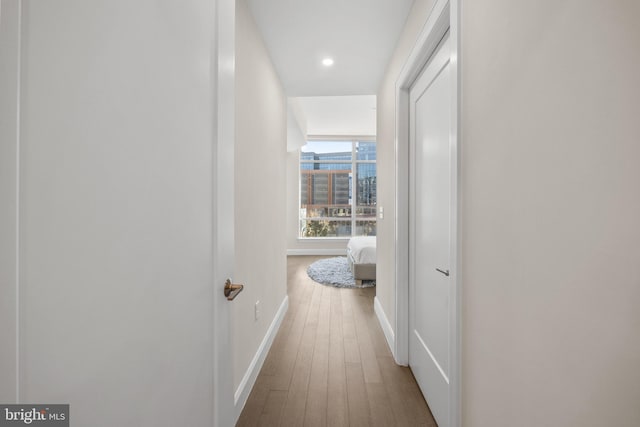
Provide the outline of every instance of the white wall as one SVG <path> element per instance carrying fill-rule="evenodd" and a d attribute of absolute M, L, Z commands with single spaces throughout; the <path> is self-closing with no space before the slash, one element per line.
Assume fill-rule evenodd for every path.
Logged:
<path fill-rule="evenodd" d="M 16 339 L 17 323 L 16 285 L 17 275 L 16 265 L 17 251 L 16 231 L 17 223 L 16 207 L 17 201 L 17 164 L 16 160 L 18 141 L 18 108 L 17 104 L 19 80 L 19 2 L 15 0 L 1 0 L 0 5 L 0 326 L 0 402 L 8 403 L 16 401 L 16 374 L 17 366 L 16 349 L 17 343 Z"/>
<path fill-rule="evenodd" d="M 287 105 L 283 89 L 250 13 L 244 0 L 238 0 L 236 4 L 237 27 L 236 38 L 236 172 L 235 176 L 236 244 L 235 280 L 246 287 L 233 303 L 234 384 L 237 389 L 245 377 L 265 335 L 286 295 L 286 181 Z M 260 300 L 260 318 L 254 321 L 254 304 Z"/>
<path fill-rule="evenodd" d="M 395 151 L 394 147 L 395 135 L 395 85 L 396 79 L 412 48 L 435 2 L 434 0 L 415 0 L 402 33 L 388 65 L 377 95 L 377 148 L 378 158 L 377 162 L 378 176 L 378 206 L 384 208 L 384 219 L 378 218 L 377 229 L 377 270 L 376 294 L 390 324 L 395 330 L 395 224 Z"/>
<path fill-rule="evenodd" d="M 461 186 L 463 322 L 462 410 L 464 426 L 640 426 L 640 370 L 640 316 L 637 307 L 640 296 L 640 190 L 640 143 L 640 88 L 637 77 L 640 73 L 640 28 L 636 23 L 640 10 L 638 2 L 552 1 L 522 3 L 502 0 L 490 2 L 462 1 L 462 131 Z M 402 41 L 412 37 L 425 21 L 426 2 L 417 1 L 378 96 L 379 169 L 380 177 L 379 199 L 388 216 L 379 224 L 378 296 L 390 321 L 394 321 L 393 280 L 393 171 L 390 165 L 394 110 L 392 86 L 408 47 Z"/>
<path fill-rule="evenodd" d="M 287 151 L 292 152 L 296 151 L 306 144 L 306 120 L 299 106 L 299 103 L 296 98 L 288 98 L 287 103 Z"/>
<path fill-rule="evenodd" d="M 376 95 L 353 95 L 351 96 L 323 96 L 301 97 L 294 98 L 304 113 L 306 124 L 306 134 L 312 136 L 335 136 L 339 137 L 347 135 L 356 136 L 376 136 Z"/>
<path fill-rule="evenodd" d="M 23 2 L 20 162 L 20 401 L 71 403 L 72 424 L 90 426 L 212 425 L 212 320 L 213 305 L 212 268 L 212 106 L 211 63 L 215 2 L 203 0 L 180 2 L 145 0 L 130 2 L 62 0 Z M 15 140 L 4 138 L 12 131 L 2 128 L 2 170 L 9 162 L 3 157 Z M 3 181 L 0 194 L 3 204 L 12 197 Z M 7 290 L 3 273 L 2 299 Z M 2 231 L 8 218 L 3 209 Z"/>
<path fill-rule="evenodd" d="M 640 69 L 639 28 L 640 3 L 629 1 L 568 1 L 515 2 L 501 0 L 490 2 L 463 1 L 462 27 L 462 137 L 463 413 L 464 425 L 483 426 L 640 426 L 640 312 L 637 305 L 640 300 L 640 142 Z"/>

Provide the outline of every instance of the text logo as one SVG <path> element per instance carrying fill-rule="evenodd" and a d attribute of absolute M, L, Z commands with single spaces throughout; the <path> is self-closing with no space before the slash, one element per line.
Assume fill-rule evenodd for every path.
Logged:
<path fill-rule="evenodd" d="M 18 405 L 0 404 L 0 427 L 11 426 L 25 426 L 69 427 L 69 404 L 24 404 Z"/>

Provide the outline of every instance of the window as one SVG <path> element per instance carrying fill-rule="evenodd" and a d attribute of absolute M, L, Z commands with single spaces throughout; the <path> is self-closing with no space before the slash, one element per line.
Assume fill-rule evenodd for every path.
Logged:
<path fill-rule="evenodd" d="M 301 238 L 320 238 L 324 237 L 343 238 L 354 236 L 376 236 L 377 171 L 376 166 L 376 143 L 372 141 L 347 140 L 337 141 L 320 141 L 312 140 L 302 148 L 300 156 L 300 223 L 299 230 Z"/>

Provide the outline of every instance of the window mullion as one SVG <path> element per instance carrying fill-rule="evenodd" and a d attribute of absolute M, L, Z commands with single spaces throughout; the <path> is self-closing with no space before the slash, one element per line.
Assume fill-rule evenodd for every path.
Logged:
<path fill-rule="evenodd" d="M 356 158 L 357 155 L 356 150 L 356 141 L 352 141 L 352 167 L 351 165 L 352 173 L 352 195 L 351 218 L 351 235 L 356 237 L 356 224 L 357 190 L 357 181 Z"/>

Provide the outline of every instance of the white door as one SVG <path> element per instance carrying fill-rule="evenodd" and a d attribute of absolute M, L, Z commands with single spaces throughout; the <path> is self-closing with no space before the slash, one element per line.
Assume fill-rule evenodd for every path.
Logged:
<path fill-rule="evenodd" d="M 230 303 L 223 295 L 224 281 L 233 274 L 234 28 L 235 0 L 160 2 L 148 0 L 130 2 L 58 0 L 54 2 L 0 0 L 0 242 L 0 330 L 0 402 L 70 403 L 71 425 L 99 427 L 126 426 L 232 426 L 235 422 L 229 329 Z"/>
<path fill-rule="evenodd" d="M 450 425 L 450 391 L 449 376 L 451 352 L 450 347 L 450 296 L 451 284 L 449 279 L 451 236 L 450 204 L 451 200 L 450 134 L 451 114 L 451 90 L 449 37 L 447 33 L 436 52 L 410 90 L 410 261 L 409 364 L 439 426 L 445 427 Z"/>

